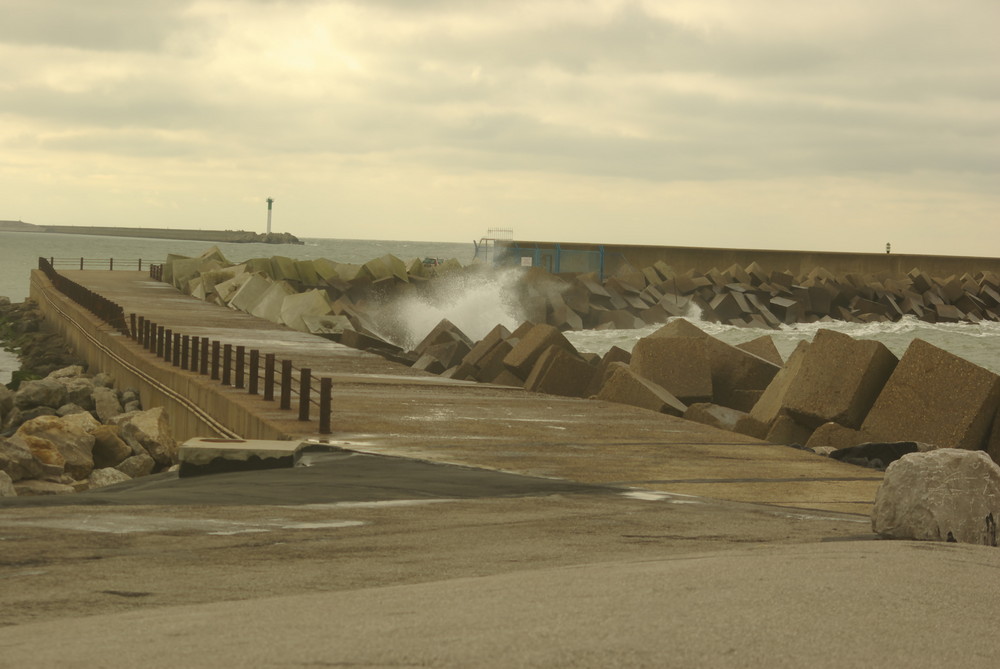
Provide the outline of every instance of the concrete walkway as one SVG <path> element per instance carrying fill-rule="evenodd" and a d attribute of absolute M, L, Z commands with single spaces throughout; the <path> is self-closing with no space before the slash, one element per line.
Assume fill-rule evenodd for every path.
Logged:
<path fill-rule="evenodd" d="M 869 514 L 881 473 L 695 423 L 623 405 L 529 393 L 524 390 L 444 379 L 235 311 L 193 299 L 139 272 L 65 271 L 63 275 L 120 304 L 126 312 L 139 314 L 176 332 L 259 348 L 312 370 L 313 376 L 331 376 L 334 380 L 333 445 L 364 452 L 387 454 L 595 484 L 608 484 L 739 501 Z M 298 423 L 293 412 L 283 412 L 244 391 L 219 387 L 229 402 L 247 404 L 291 437 L 315 437 L 316 423 Z M 150 365 L 163 365 L 155 356 L 147 354 Z"/>

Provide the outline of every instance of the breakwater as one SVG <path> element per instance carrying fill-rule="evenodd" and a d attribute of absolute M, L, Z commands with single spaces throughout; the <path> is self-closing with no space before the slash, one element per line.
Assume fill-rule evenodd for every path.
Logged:
<path fill-rule="evenodd" d="M 52 225 L 41 226 L 17 221 L 0 221 L 0 232 L 41 232 L 45 233 L 102 236 L 201 241 L 211 243 L 239 243 L 304 244 L 299 239 L 290 233 L 259 233 L 241 230 L 197 230 L 160 228 Z"/>

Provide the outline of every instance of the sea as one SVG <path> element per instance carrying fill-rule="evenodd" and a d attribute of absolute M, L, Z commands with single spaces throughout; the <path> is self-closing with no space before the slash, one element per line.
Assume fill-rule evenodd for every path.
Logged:
<path fill-rule="evenodd" d="M 438 279 L 442 286 L 429 295 L 414 295 L 380 306 L 375 316 L 376 323 L 386 323 L 386 337 L 401 345 L 412 347 L 443 318 L 448 318 L 474 340 L 482 337 L 498 323 L 513 329 L 523 320 L 512 295 L 518 267 L 465 274 L 449 279 Z M 879 340 L 899 357 L 914 339 L 919 338 L 1000 374 L 1000 323 L 928 324 L 909 317 L 894 323 L 858 324 L 840 322 L 791 325 L 778 330 L 735 327 L 701 321 L 696 310 L 685 316 L 713 335 L 734 345 L 765 335 L 772 337 L 780 353 L 786 358 L 801 340 L 811 340 L 820 328 L 836 330 L 856 338 Z M 63 264 L 82 259 L 115 259 L 115 265 L 162 262 L 168 254 L 195 256 L 213 247 L 209 242 L 44 233 L 0 232 L 0 294 L 18 303 L 28 297 L 29 271 L 37 267 L 38 257 L 55 258 Z M 465 266 L 473 262 L 475 251 L 473 243 L 384 240 L 325 239 L 304 239 L 305 245 L 215 244 L 228 260 L 238 262 L 252 258 L 280 255 L 298 259 L 327 258 L 337 262 L 361 264 L 390 253 L 407 263 L 414 258 L 456 259 Z M 582 352 L 604 353 L 614 346 L 630 351 L 637 340 L 660 328 L 658 324 L 639 329 L 568 332 L 566 337 Z M 0 382 L 6 383 L 18 365 L 14 355 L 0 350 Z"/>

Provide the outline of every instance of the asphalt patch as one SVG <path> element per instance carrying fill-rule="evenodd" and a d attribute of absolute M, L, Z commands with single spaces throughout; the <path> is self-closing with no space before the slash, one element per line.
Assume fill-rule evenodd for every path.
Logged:
<path fill-rule="evenodd" d="M 111 486 L 74 494 L 0 498 L 0 506 L 143 505 L 284 505 L 403 500 L 464 499 L 579 493 L 619 493 L 620 489 L 561 480 L 533 477 L 482 469 L 346 451 L 311 456 L 307 466 L 225 473 L 179 479 L 176 473 L 153 475 Z"/>

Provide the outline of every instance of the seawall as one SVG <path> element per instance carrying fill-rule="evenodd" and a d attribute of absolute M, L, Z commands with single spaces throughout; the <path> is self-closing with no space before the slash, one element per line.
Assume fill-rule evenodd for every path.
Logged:
<path fill-rule="evenodd" d="M 519 264 L 518 258 L 532 258 L 535 265 L 556 272 L 579 272 L 600 271 L 602 261 L 605 275 L 611 275 L 626 262 L 637 268 L 651 266 L 660 260 L 679 272 L 694 271 L 705 272 L 714 268 L 723 271 L 735 264 L 743 268 L 755 262 L 765 271 L 789 272 L 797 276 L 805 275 L 819 266 L 835 274 L 876 274 L 884 272 L 899 277 L 916 268 L 938 278 L 982 271 L 1000 272 L 1000 258 L 888 253 L 854 253 L 793 250 L 733 249 L 698 247 L 582 244 L 517 240 L 497 242 L 497 247 L 507 248 L 514 257 L 513 264 Z"/>

